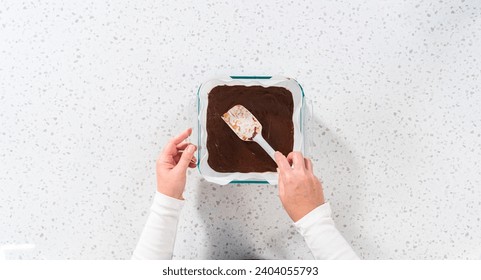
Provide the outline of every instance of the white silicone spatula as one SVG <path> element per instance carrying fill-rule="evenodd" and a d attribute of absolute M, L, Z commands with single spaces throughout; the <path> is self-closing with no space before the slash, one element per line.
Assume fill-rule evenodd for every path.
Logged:
<path fill-rule="evenodd" d="M 267 153 L 275 162 L 274 155 L 275 151 L 265 140 L 262 135 L 262 126 L 253 114 L 242 105 L 236 105 L 223 114 L 222 118 L 240 139 L 244 141 L 253 141 L 259 144 Z"/>

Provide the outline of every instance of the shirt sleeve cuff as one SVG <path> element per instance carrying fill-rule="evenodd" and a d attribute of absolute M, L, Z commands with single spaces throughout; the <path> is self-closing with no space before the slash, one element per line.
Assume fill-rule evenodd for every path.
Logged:
<path fill-rule="evenodd" d="M 320 221 L 318 220 L 321 219 L 330 219 L 331 217 L 331 210 L 329 202 L 327 202 L 323 204 L 314 209 L 299 220 L 298 221 L 294 223 L 295 227 L 299 229 L 306 228 L 307 228 Z"/>
<path fill-rule="evenodd" d="M 179 211 L 183 208 L 185 201 L 183 200 L 176 199 L 158 192 L 156 192 L 153 203 L 151 209 L 152 211 L 160 210 L 160 208 L 168 208 L 174 210 Z"/>

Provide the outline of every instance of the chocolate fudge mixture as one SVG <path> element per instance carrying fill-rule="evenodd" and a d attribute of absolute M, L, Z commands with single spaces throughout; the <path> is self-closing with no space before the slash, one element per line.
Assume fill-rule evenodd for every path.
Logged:
<path fill-rule="evenodd" d="M 294 132 L 292 119 L 293 115 L 293 100 L 292 93 L 286 89 L 281 87 L 243 86 L 216 86 L 208 95 L 207 120 L 206 126 L 207 134 L 208 164 L 216 172 L 257 172 L 276 171 L 277 165 L 257 143 L 253 142 L 242 141 L 220 117 L 235 105 L 243 105 L 257 118 L 262 125 L 262 135 L 275 151 L 279 151 L 286 155 L 293 150 Z"/>

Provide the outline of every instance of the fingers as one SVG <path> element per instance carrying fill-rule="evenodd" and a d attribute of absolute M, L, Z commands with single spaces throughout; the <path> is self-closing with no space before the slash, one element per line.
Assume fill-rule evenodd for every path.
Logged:
<path fill-rule="evenodd" d="M 304 158 L 301 152 L 291 152 L 287 157 L 287 158 L 281 153 L 276 151 L 275 156 L 275 160 L 278 166 L 280 171 L 286 171 L 294 169 L 306 169 L 310 171 L 312 171 L 312 163 L 308 158 Z M 291 168 L 291 164 L 292 162 L 292 166 Z"/>
<path fill-rule="evenodd" d="M 194 156 L 193 156 L 189 164 L 189 168 L 195 168 L 197 165 L 197 158 Z M 173 158 L 175 162 L 175 164 L 176 166 L 179 161 L 182 155 L 183 151 L 181 151 Z"/>
<path fill-rule="evenodd" d="M 292 169 L 301 170 L 306 169 L 304 158 L 301 152 L 291 152 L 286 159 L 292 161 Z"/>
<path fill-rule="evenodd" d="M 277 151 L 275 153 L 275 160 L 278 166 L 278 169 L 281 173 L 284 172 L 291 170 L 291 167 L 286 157 L 281 153 Z"/>
<path fill-rule="evenodd" d="M 306 168 L 308 171 L 313 172 L 313 169 L 311 160 L 309 158 L 305 158 L 304 160 Z"/>
<path fill-rule="evenodd" d="M 285 193 L 284 186 L 283 177 L 282 179 L 281 173 L 278 167 L 277 170 L 278 175 L 279 173 L 278 180 L 278 194 L 281 199 L 283 197 Z"/>
<path fill-rule="evenodd" d="M 183 151 L 181 156 L 175 168 L 184 171 L 192 164 L 192 159 L 194 158 L 194 154 L 196 150 L 196 146 L 194 145 L 188 145 L 186 149 Z"/>
<path fill-rule="evenodd" d="M 160 156 L 160 158 L 169 158 L 173 157 L 178 153 L 177 150 L 180 149 L 182 150 L 188 146 L 188 143 L 183 143 L 184 140 L 189 137 L 192 131 L 191 127 L 183 132 L 171 139 L 164 148 Z"/>
<path fill-rule="evenodd" d="M 190 145 L 192 145 L 191 143 L 183 141 L 185 142 L 176 145 L 177 150 L 177 154 L 174 158 L 175 162 L 178 163 L 185 149 Z M 189 168 L 195 168 L 197 165 L 197 159 L 194 155 L 190 161 Z"/>
<path fill-rule="evenodd" d="M 181 143 L 176 145 L 176 148 L 179 152 L 182 151 L 187 148 L 187 146 L 191 144 L 192 143 L 187 142 L 183 142 Z"/>
<path fill-rule="evenodd" d="M 176 145 L 181 143 L 190 136 L 192 132 L 192 128 L 188 128 L 188 129 L 179 134 L 173 138 L 169 141 Z"/>

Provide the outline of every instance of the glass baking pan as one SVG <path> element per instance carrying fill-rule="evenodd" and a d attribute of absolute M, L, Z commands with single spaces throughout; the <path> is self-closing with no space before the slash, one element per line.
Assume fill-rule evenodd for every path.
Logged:
<path fill-rule="evenodd" d="M 277 184 L 277 172 L 252 172 L 248 173 L 234 172 L 230 173 L 218 172 L 212 169 L 209 165 L 207 160 L 209 155 L 206 147 L 207 139 L 206 121 L 208 102 L 208 94 L 214 87 L 222 85 L 232 86 L 237 85 L 245 86 L 284 87 L 292 93 L 294 104 L 293 118 L 294 132 L 294 141 L 293 150 L 304 152 L 304 133 L 303 122 L 304 100 L 304 92 L 300 84 L 295 80 L 291 78 L 280 76 L 230 76 L 226 77 L 221 77 L 209 80 L 202 84 L 199 88 L 197 94 L 197 133 L 198 148 L 197 155 L 198 161 L 197 165 L 200 173 L 207 181 L 222 185 L 229 184 Z"/>

